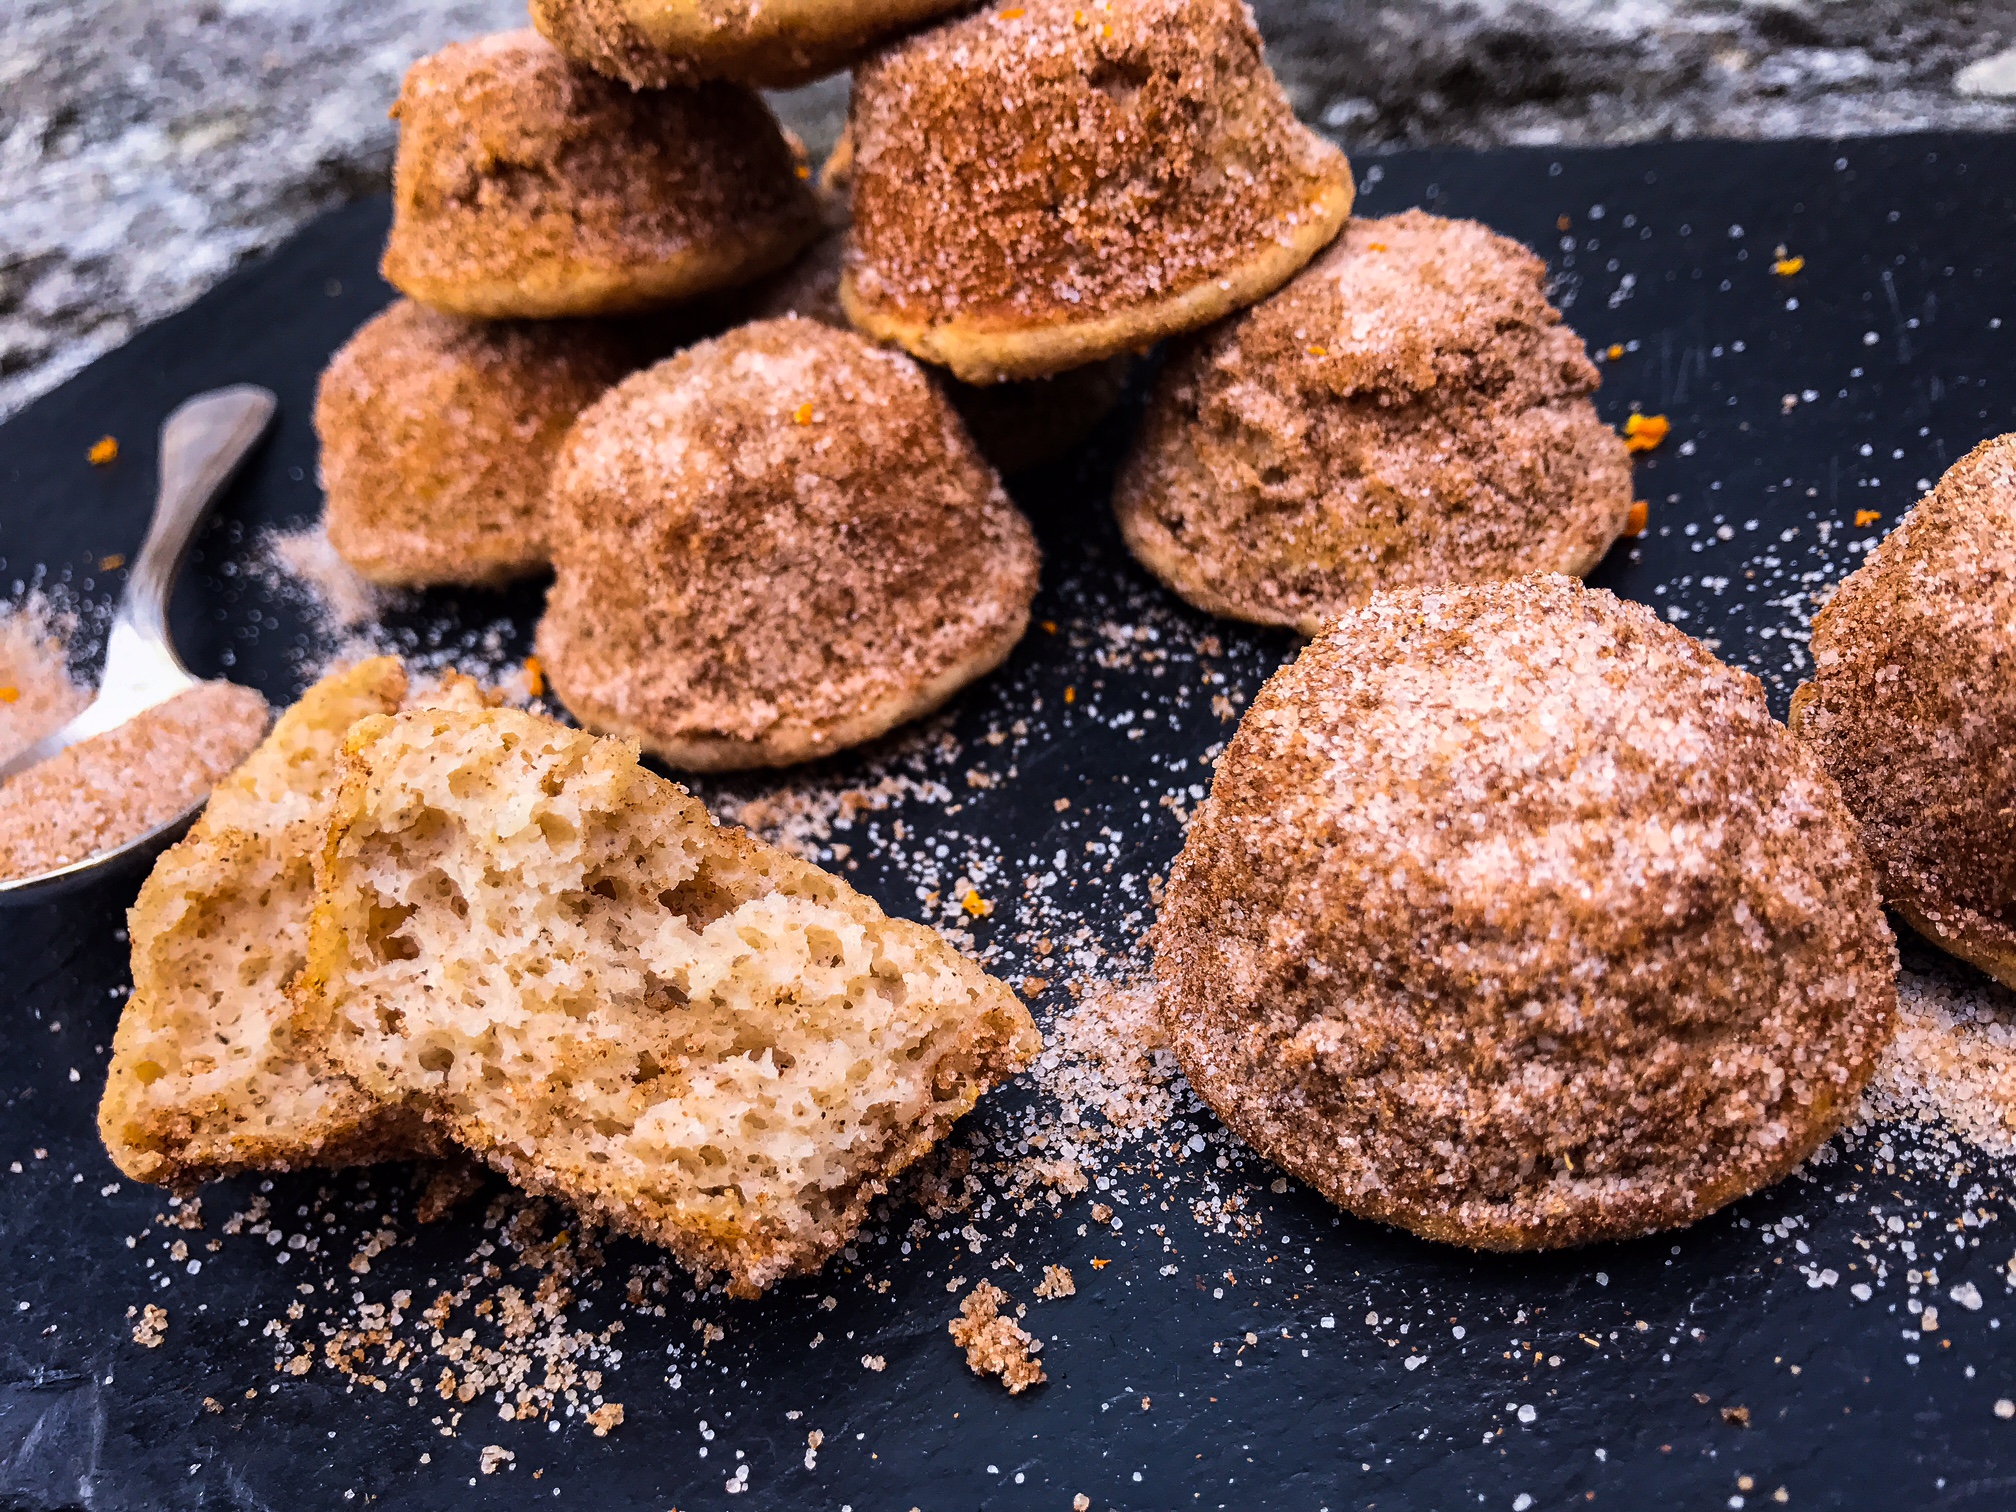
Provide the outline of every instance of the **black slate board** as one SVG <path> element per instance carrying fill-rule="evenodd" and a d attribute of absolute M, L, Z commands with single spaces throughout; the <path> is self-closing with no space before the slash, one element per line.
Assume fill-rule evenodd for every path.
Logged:
<path fill-rule="evenodd" d="M 1992 1410 L 2016 1389 L 2007 1187 L 1978 1156 L 1850 1141 L 1839 1158 L 1684 1233 L 1550 1257 L 1477 1257 L 1347 1219 L 1233 1151 L 1123 1207 L 1123 1232 L 1086 1227 L 1090 1193 L 970 1255 L 951 1219 L 903 1256 L 908 1210 L 862 1239 L 862 1261 L 748 1304 L 672 1296 L 662 1318 L 624 1310 L 620 1282 L 582 1287 L 584 1325 L 627 1324 L 606 1391 L 627 1408 L 616 1434 L 497 1419 L 481 1400 L 453 1438 L 429 1423 L 440 1402 L 278 1374 L 258 1327 L 308 1290 L 304 1332 L 351 1287 L 378 1299 L 458 1270 L 481 1234 L 479 1203 L 394 1245 L 360 1278 L 344 1264 L 381 1205 L 403 1202 L 404 1171 L 276 1181 L 276 1213 L 328 1196 L 320 1243 L 283 1267 L 264 1243 L 234 1238 L 194 1276 L 164 1254 L 171 1240 L 205 1241 L 258 1184 L 239 1180 L 210 1196 L 204 1232 L 163 1231 L 161 1194 L 116 1181 L 92 1119 L 127 967 L 119 931 L 130 880 L 0 921 L 0 1505 L 29 1507 L 975 1507 L 1328 1507 L 1776 1506 L 2004 1506 L 2016 1495 L 2016 1426 Z M 1798 677 L 1805 596 L 1853 566 L 1861 548 L 1973 442 L 2016 425 L 2005 301 L 2016 274 L 2016 141 L 1927 136 L 1868 142 L 1407 154 L 1360 163 L 1364 215 L 1415 205 L 1484 219 L 1546 255 L 1570 319 L 1595 349 L 1623 343 L 1599 400 L 1613 423 L 1634 406 L 1672 419 L 1673 437 L 1639 468 L 1653 531 L 1603 565 L 1596 581 L 1657 605 L 1765 679 L 1779 711 Z M 191 667 L 292 697 L 310 641 L 294 607 L 244 571 L 257 527 L 315 514 L 312 383 L 330 351 L 389 295 L 372 271 L 387 209 L 374 201 L 335 213 L 0 428 L 0 594 L 42 581 L 101 607 L 118 589 L 93 564 L 136 545 L 149 499 L 154 427 L 189 392 L 231 380 L 267 383 L 281 396 L 280 425 L 202 537 L 172 618 Z M 988 727 L 1030 716 L 1015 779 L 951 805 L 905 799 L 888 816 L 1008 858 L 1006 898 L 1029 859 L 1071 849 L 1056 884 L 1117 947 L 1145 906 L 1078 853 L 1110 821 L 1109 859 L 1135 881 L 1163 868 L 1181 840 L 1176 817 L 1146 800 L 1227 733 L 1197 689 L 1200 663 L 1245 697 L 1294 647 L 1175 607 L 1121 552 L 1102 501 L 1132 418 L 1119 415 L 1081 460 L 1016 481 L 1048 555 L 1039 632 L 944 725 L 975 760 Z M 953 1264 L 1028 1296 L 1031 1274 L 986 1269 L 997 1253 L 1073 1267 L 1079 1295 L 1034 1309 L 1052 1382 L 1017 1400 L 970 1376 L 944 1336 Z M 542 589 L 430 598 L 404 618 L 416 645 L 494 627 L 521 650 Z M 916 865 L 864 846 L 854 879 L 896 911 L 918 914 Z M 1207 1180 L 1245 1196 L 1259 1232 L 1242 1240 L 1201 1227 L 1181 1210 Z M 1098 655 L 1101 624 L 1153 623 L 1173 658 L 1161 668 Z M 1010 901 L 973 929 L 1011 977 L 1034 969 Z M 153 1299 L 170 1312 L 165 1345 L 137 1348 L 125 1309 Z M 1030 1094 L 1010 1088 L 975 1116 L 997 1129 Z M 102 433 L 121 438 L 119 463 L 94 471 L 83 454 Z M 1942 1306 L 1936 1333 L 1912 1328 L 1907 1296 Z M 1876 1256 L 1886 1271 L 1870 1302 L 1848 1296 Z M 1807 259 L 1790 279 L 1769 269 L 1779 242 Z M 508 1469 L 479 1474 L 483 1444 L 513 1451 Z M 612 1243 L 609 1275 L 650 1256 Z M 727 1330 L 700 1361 L 697 1322 Z M 803 1466 L 806 1430 L 826 1435 L 814 1469 Z M 1971 1282 L 1982 1307 L 1947 1300 Z"/>

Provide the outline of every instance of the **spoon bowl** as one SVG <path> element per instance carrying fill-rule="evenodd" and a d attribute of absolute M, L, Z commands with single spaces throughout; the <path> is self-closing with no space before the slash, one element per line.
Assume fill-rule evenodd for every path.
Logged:
<path fill-rule="evenodd" d="M 206 511 L 270 424 L 277 402 L 270 390 L 239 384 L 201 394 L 178 407 L 161 426 L 159 490 L 149 528 L 108 635 L 104 670 L 94 700 L 70 721 L 0 764 L 0 783 L 82 741 L 104 733 L 198 685 L 175 652 L 167 626 L 167 611 L 174 580 L 187 546 Z M 158 853 L 188 828 L 208 796 L 184 811 L 115 847 L 48 871 L 0 882 L 0 905 L 40 902 Z"/>

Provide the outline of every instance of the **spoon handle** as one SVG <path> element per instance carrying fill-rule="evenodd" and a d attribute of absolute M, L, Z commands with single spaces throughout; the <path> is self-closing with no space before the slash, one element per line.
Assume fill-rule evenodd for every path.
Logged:
<path fill-rule="evenodd" d="M 168 601 L 181 558 L 210 503 L 264 431 L 277 405 L 272 392 L 252 385 L 239 385 L 206 392 L 180 405 L 163 424 L 160 437 L 159 491 L 148 533 L 136 560 L 114 623 L 128 625 L 143 640 L 155 642 L 173 659 L 166 626 Z"/>

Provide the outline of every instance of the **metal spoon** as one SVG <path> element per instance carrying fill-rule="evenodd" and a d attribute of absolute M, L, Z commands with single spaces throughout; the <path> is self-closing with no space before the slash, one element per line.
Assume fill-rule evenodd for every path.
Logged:
<path fill-rule="evenodd" d="M 161 426 L 159 490 L 150 526 L 109 633 L 103 674 L 94 701 L 65 725 L 0 764 L 0 783 L 69 747 L 111 729 L 199 684 L 174 651 L 166 621 L 169 598 L 184 552 L 207 509 L 265 431 L 275 411 L 277 398 L 265 388 L 240 384 L 199 395 L 178 407 Z M 0 882 L 0 904 L 38 902 L 162 848 L 185 831 L 205 802 L 201 798 L 185 812 L 111 850 L 51 871 Z"/>

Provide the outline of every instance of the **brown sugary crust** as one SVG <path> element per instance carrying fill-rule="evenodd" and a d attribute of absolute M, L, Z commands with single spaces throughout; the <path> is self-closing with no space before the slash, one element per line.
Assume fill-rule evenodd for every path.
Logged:
<path fill-rule="evenodd" d="M 585 322 L 472 322 L 401 299 L 366 324 L 338 351 L 319 381 L 315 413 L 328 538 L 337 552 L 367 580 L 386 586 L 496 585 L 546 566 L 547 484 L 552 460 L 578 413 L 638 364 L 637 345 L 622 328 Z"/>
<path fill-rule="evenodd" d="M 1119 403 L 1134 365 L 1133 356 L 1125 354 L 1086 366 L 1073 368 L 1046 378 L 988 384 L 967 384 L 938 369 L 931 373 L 961 417 L 982 455 L 1002 474 L 1018 473 L 1057 459 L 1084 441 Z M 795 315 L 841 330 L 854 329 L 841 306 L 839 292 L 845 221 L 843 212 L 839 228 L 809 248 L 798 260 L 755 291 L 749 314 L 753 320 Z"/>
<path fill-rule="evenodd" d="M 1793 698 L 1792 727 L 1825 763 L 1859 822 L 1887 902 L 1921 935 L 2006 984 L 2016 986 L 2016 671 L 2016 433 L 1983 442 L 1947 472 L 1835 593 L 1812 623 L 1814 675 Z"/>
<path fill-rule="evenodd" d="M 693 59 L 671 55 L 653 44 L 632 19 L 622 0 L 528 0 L 532 27 L 570 60 L 641 91 L 696 85 L 704 78 Z"/>
<path fill-rule="evenodd" d="M 738 86 L 721 83 L 638 92 L 573 64 L 528 29 L 451 45 L 409 69 L 395 111 L 402 124 L 394 177 L 394 220 L 383 263 L 384 277 L 408 296 L 440 311 L 486 319 L 599 315 L 649 310 L 747 282 L 780 267 L 819 233 L 818 209 L 797 157 L 761 98 Z"/>
<path fill-rule="evenodd" d="M 1210 322 L 1277 289 L 1340 231 L 1352 205 L 1352 177 L 1341 151 L 1299 124 L 1262 56 L 1259 35 L 1242 0 L 1118 0 L 1103 9 L 1067 0 L 1033 0 L 946 24 L 894 46 L 858 70 L 850 118 L 853 216 L 840 297 L 853 324 L 975 382 L 1044 375 L 1116 355 Z"/>
<path fill-rule="evenodd" d="M 891 36 L 965 6 L 965 0 L 705 0 L 531 0 L 533 25 L 573 59 L 641 89 L 718 78 L 765 89 L 791 89 L 846 68 Z"/>
<path fill-rule="evenodd" d="M 1545 265 L 1523 247 L 1476 224 L 1409 212 L 1382 220 L 1355 220 L 1332 246 L 1276 295 L 1180 345 L 1164 368 L 1114 499 L 1122 534 L 1138 559 L 1186 600 L 1210 612 L 1315 634 L 1332 614 L 1363 603 L 1376 590 L 1592 570 L 1624 528 L 1633 495 L 1630 463 L 1621 439 L 1599 420 L 1589 397 L 1600 381 L 1579 340 L 1544 297 Z"/>
<path fill-rule="evenodd" d="M 1769 716 L 1760 686 L 1642 608 L 1560 577 L 1383 595 L 1343 615 L 1261 691 L 1229 747 L 1168 882 L 1155 967 L 1178 1060 L 1199 1094 L 1253 1146 L 1351 1212 L 1474 1248 L 1522 1250 L 1621 1238 L 1688 1222 L 1785 1175 L 1852 1113 L 1895 1024 L 1895 949 L 1852 821 L 1818 761 Z"/>
<path fill-rule="evenodd" d="M 692 771 L 783 765 L 863 742 L 931 709 L 1003 661 L 1025 630 L 1039 570 L 1034 536 L 933 385 L 909 358 L 807 320 L 791 318 L 749 324 L 627 379 L 581 416 L 553 472 L 556 581 L 537 635 L 540 655 L 557 694 L 590 729 L 630 735 L 669 763 Z"/>

